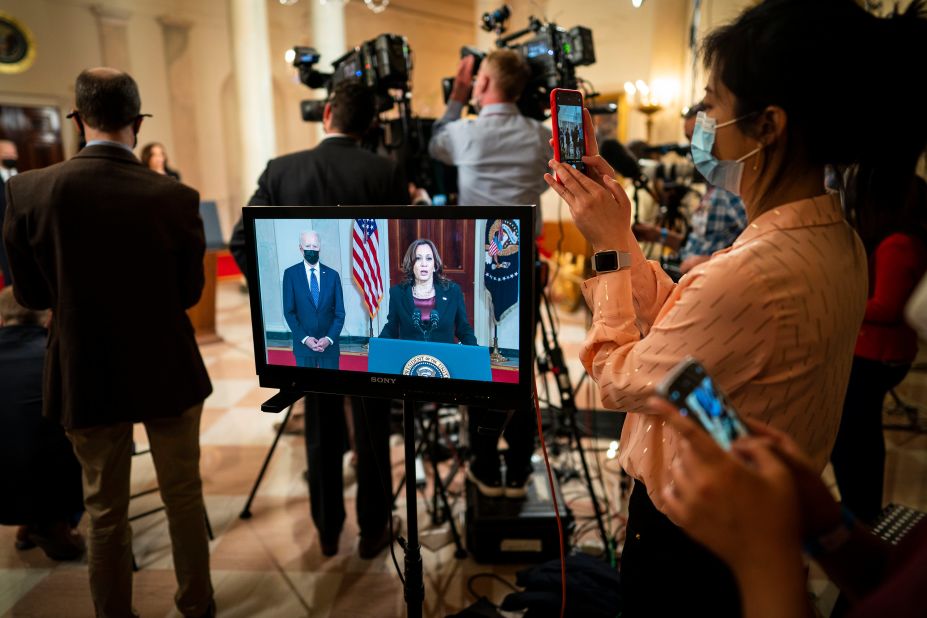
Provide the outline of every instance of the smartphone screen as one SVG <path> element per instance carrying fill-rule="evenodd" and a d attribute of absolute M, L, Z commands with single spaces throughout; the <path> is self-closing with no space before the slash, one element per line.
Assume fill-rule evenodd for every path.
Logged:
<path fill-rule="evenodd" d="M 679 408 L 681 415 L 692 416 L 707 430 L 722 448 L 729 450 L 733 441 L 740 437 L 749 435 L 749 431 L 739 418 L 733 406 L 700 364 L 692 359 L 687 359 L 670 374 L 667 383 L 659 385 L 657 392 Z"/>
<path fill-rule="evenodd" d="M 583 113 L 582 94 L 578 91 L 559 89 L 553 92 L 553 115 L 557 144 L 557 159 L 561 162 L 569 165 L 585 173 L 585 166 L 581 159 L 586 153 L 584 129 L 583 124 Z"/>

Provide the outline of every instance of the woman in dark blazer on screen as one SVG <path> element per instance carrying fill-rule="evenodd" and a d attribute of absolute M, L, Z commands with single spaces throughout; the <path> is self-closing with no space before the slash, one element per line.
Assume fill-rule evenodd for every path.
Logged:
<path fill-rule="evenodd" d="M 411 243 L 404 256 L 401 267 L 405 278 L 402 282 L 391 287 L 387 321 L 379 336 L 385 338 L 428 341 L 443 343 L 455 343 L 455 338 L 461 343 L 467 345 L 477 345 L 476 338 L 468 319 L 463 295 L 459 286 L 443 275 L 443 264 L 436 246 L 430 239 L 417 239 Z"/>

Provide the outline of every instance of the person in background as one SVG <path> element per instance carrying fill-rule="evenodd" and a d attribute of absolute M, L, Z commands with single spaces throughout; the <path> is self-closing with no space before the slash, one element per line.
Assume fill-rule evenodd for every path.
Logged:
<path fill-rule="evenodd" d="M 409 200 L 408 184 L 395 162 L 362 148 L 361 141 L 373 123 L 376 113 L 375 96 L 369 88 L 357 82 L 341 82 L 334 89 L 323 113 L 324 138 L 316 147 L 269 160 L 248 205 L 405 205 Z M 305 398 L 305 429 L 311 513 L 318 532 L 323 556 L 337 555 L 345 517 L 342 456 L 348 443 L 343 396 L 311 395 Z M 390 457 L 389 448 L 389 403 L 385 400 L 355 398 L 351 401 L 357 454 L 357 519 L 361 534 L 357 550 L 362 559 L 373 559 L 390 544 L 392 536 Z M 243 224 L 239 218 L 230 241 L 230 250 L 251 285 L 257 274 L 248 272 L 246 265 L 246 237 Z"/>
<path fill-rule="evenodd" d="M 526 60 L 514 50 L 495 50 L 482 59 L 474 81 L 473 73 L 475 59 L 472 55 L 461 59 L 445 113 L 435 124 L 429 146 L 430 156 L 444 163 L 457 166 L 460 205 L 479 205 L 532 204 L 536 206 L 536 224 L 534 235 L 539 237 L 542 227 L 539 196 L 546 189 L 541 176 L 552 153 L 551 130 L 547 124 L 523 115 L 516 104 L 531 76 Z M 530 459 L 534 449 L 534 409 L 527 407 L 516 410 L 510 417 L 505 435 L 508 444 L 506 477 L 503 483 L 497 443 L 502 430 L 500 419 L 509 418 L 507 414 L 470 405 L 468 409 L 468 423 L 473 457 L 467 472 L 483 495 L 523 498 L 532 470 Z M 472 86 L 472 101 L 480 109 L 476 119 L 461 119 Z M 536 284 L 540 292 L 540 284 L 536 275 Z"/>
<path fill-rule="evenodd" d="M 894 546 L 868 530 L 832 497 L 816 466 L 791 437 L 752 419 L 746 420 L 752 435 L 735 441 L 730 452 L 722 450 L 702 427 L 664 400 L 654 397 L 647 402 L 651 411 L 679 434 L 679 458 L 668 471 L 669 481 L 662 491 L 666 516 L 728 564 L 738 581 L 744 618 L 811 618 L 814 614 L 807 591 L 807 571 L 801 554 L 814 559 L 850 603 L 848 618 L 911 618 L 923 616 L 923 591 L 927 585 L 927 519 L 920 522 Z"/>
<path fill-rule="evenodd" d="M 863 324 L 858 336 L 839 431 L 830 457 L 843 504 L 860 520 L 871 524 L 882 510 L 885 463 L 885 446 L 882 428 L 882 412 L 885 396 L 905 378 L 918 352 L 917 334 L 905 320 L 904 309 L 915 288 L 927 270 L 927 183 L 920 177 L 911 175 L 911 168 L 902 160 L 885 173 L 873 174 L 863 186 L 852 185 L 846 200 L 859 204 L 856 225 L 869 254 L 869 292 Z M 890 161 L 895 153 L 889 151 L 883 155 Z"/>
<path fill-rule="evenodd" d="M 128 517 L 134 423 L 143 423 L 149 440 L 161 497 L 166 509 L 177 588 L 174 600 L 177 610 L 186 617 L 214 617 L 216 612 L 210 573 L 206 515 L 200 472 L 199 430 L 203 401 L 213 390 L 186 311 L 199 301 L 205 281 L 203 262 L 205 241 L 197 191 L 144 168 L 132 152 L 143 120 L 137 83 L 129 74 L 107 67 L 83 70 L 76 79 L 74 122 L 88 145 L 68 161 L 15 176 L 7 185 L 7 213 L 3 232 L 15 281 L 14 293 L 21 305 L 36 310 L 53 309 L 44 380 L 43 415 L 62 423 L 83 471 L 84 504 L 90 517 L 88 566 L 91 592 L 97 617 L 135 616 L 132 606 L 133 569 L 132 532 Z"/>
<path fill-rule="evenodd" d="M 16 302 L 11 286 L 0 290 L 0 399 L 3 403 L 0 415 L 0 469 L 9 471 L 0 478 L 0 524 L 18 526 L 16 548 L 22 550 L 39 546 L 49 558 L 56 560 L 74 560 L 83 555 L 85 547 L 83 539 L 74 529 L 83 512 L 80 465 L 61 425 L 42 416 L 42 380 L 48 334 L 48 312 L 28 310 Z"/>
<path fill-rule="evenodd" d="M 675 231 L 644 223 L 634 225 L 633 230 L 638 240 L 649 242 L 658 242 L 680 253 L 680 273 L 685 274 L 695 266 L 708 260 L 713 253 L 731 246 L 746 227 L 747 217 L 743 201 L 735 194 L 709 184 L 707 190 L 692 214 L 688 236 Z M 705 110 L 705 105 L 700 102 L 689 109 L 684 116 L 684 130 L 687 139 L 691 142 L 697 114 Z"/>
<path fill-rule="evenodd" d="M 0 140 L 0 229 L 2 229 L 6 208 L 6 198 L 5 187 L 10 178 L 17 174 L 18 151 L 15 143 L 10 140 Z M 2 285 L 12 285 L 12 277 L 3 240 L 0 237 L 0 273 L 3 277 Z"/>
<path fill-rule="evenodd" d="M 920 137 L 927 129 L 923 81 L 910 79 L 899 58 L 927 56 L 920 1 L 902 18 L 880 19 L 851 0 L 765 0 L 743 11 L 734 21 L 711 32 L 702 46 L 708 75 L 704 112 L 698 113 L 692 141 L 693 162 L 709 183 L 742 196 L 750 223 L 733 246 L 694 268 L 675 286 L 657 264 L 645 262 L 630 228 L 630 203 L 602 158 L 586 157 L 588 177 L 554 161 L 547 182 L 569 203 L 574 221 L 596 251 L 597 276 L 584 284 L 584 293 L 594 316 L 580 358 L 600 387 L 605 408 L 629 411 L 622 433 L 620 462 L 635 480 L 630 500 L 626 543 L 622 558 L 622 585 L 626 616 L 675 615 L 710 610 L 715 617 L 740 615 L 737 585 L 728 567 L 668 519 L 663 511 L 671 466 L 680 453 L 678 434 L 647 413 L 644 404 L 654 385 L 687 354 L 696 355 L 741 412 L 789 434 L 809 456 L 817 473 L 824 469 L 836 438 L 856 339 L 865 312 L 867 271 L 865 251 L 838 198 L 824 191 L 824 166 L 866 165 L 875 170 L 888 163 L 877 156 L 892 147 L 913 155 L 909 175 L 924 145 Z M 883 74 L 899 87 L 900 106 L 877 131 L 847 131 L 859 118 L 844 102 L 855 93 L 859 75 Z M 674 594 L 666 595 L 666 581 L 673 582 Z"/>
<path fill-rule="evenodd" d="M 157 142 L 151 142 L 144 146 L 141 153 L 141 160 L 143 164 L 150 169 L 160 174 L 169 176 L 178 181 L 182 180 L 179 172 L 169 166 L 167 155 L 163 145 Z"/>

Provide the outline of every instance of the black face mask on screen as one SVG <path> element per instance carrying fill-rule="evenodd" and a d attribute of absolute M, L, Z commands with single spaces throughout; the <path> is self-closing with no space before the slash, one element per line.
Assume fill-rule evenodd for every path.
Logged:
<path fill-rule="evenodd" d="M 17 159 L 11 158 L 6 158 L 1 160 L 0 159 L 0 164 L 7 169 L 11 169 L 15 168 L 17 163 Z"/>
<path fill-rule="evenodd" d="M 304 257 L 310 265 L 315 265 L 319 260 L 319 250 L 304 250 Z"/>

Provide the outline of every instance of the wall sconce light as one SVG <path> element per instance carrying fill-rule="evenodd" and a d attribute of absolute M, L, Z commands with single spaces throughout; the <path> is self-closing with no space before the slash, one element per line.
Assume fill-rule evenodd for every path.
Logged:
<path fill-rule="evenodd" d="M 678 97 L 679 89 L 679 80 L 669 78 L 655 80 L 649 85 L 641 79 L 633 83 L 629 81 L 624 84 L 624 89 L 629 103 L 638 111 L 646 116 L 646 139 L 649 144 L 652 140 L 653 116 L 657 113 L 670 106 Z"/>

